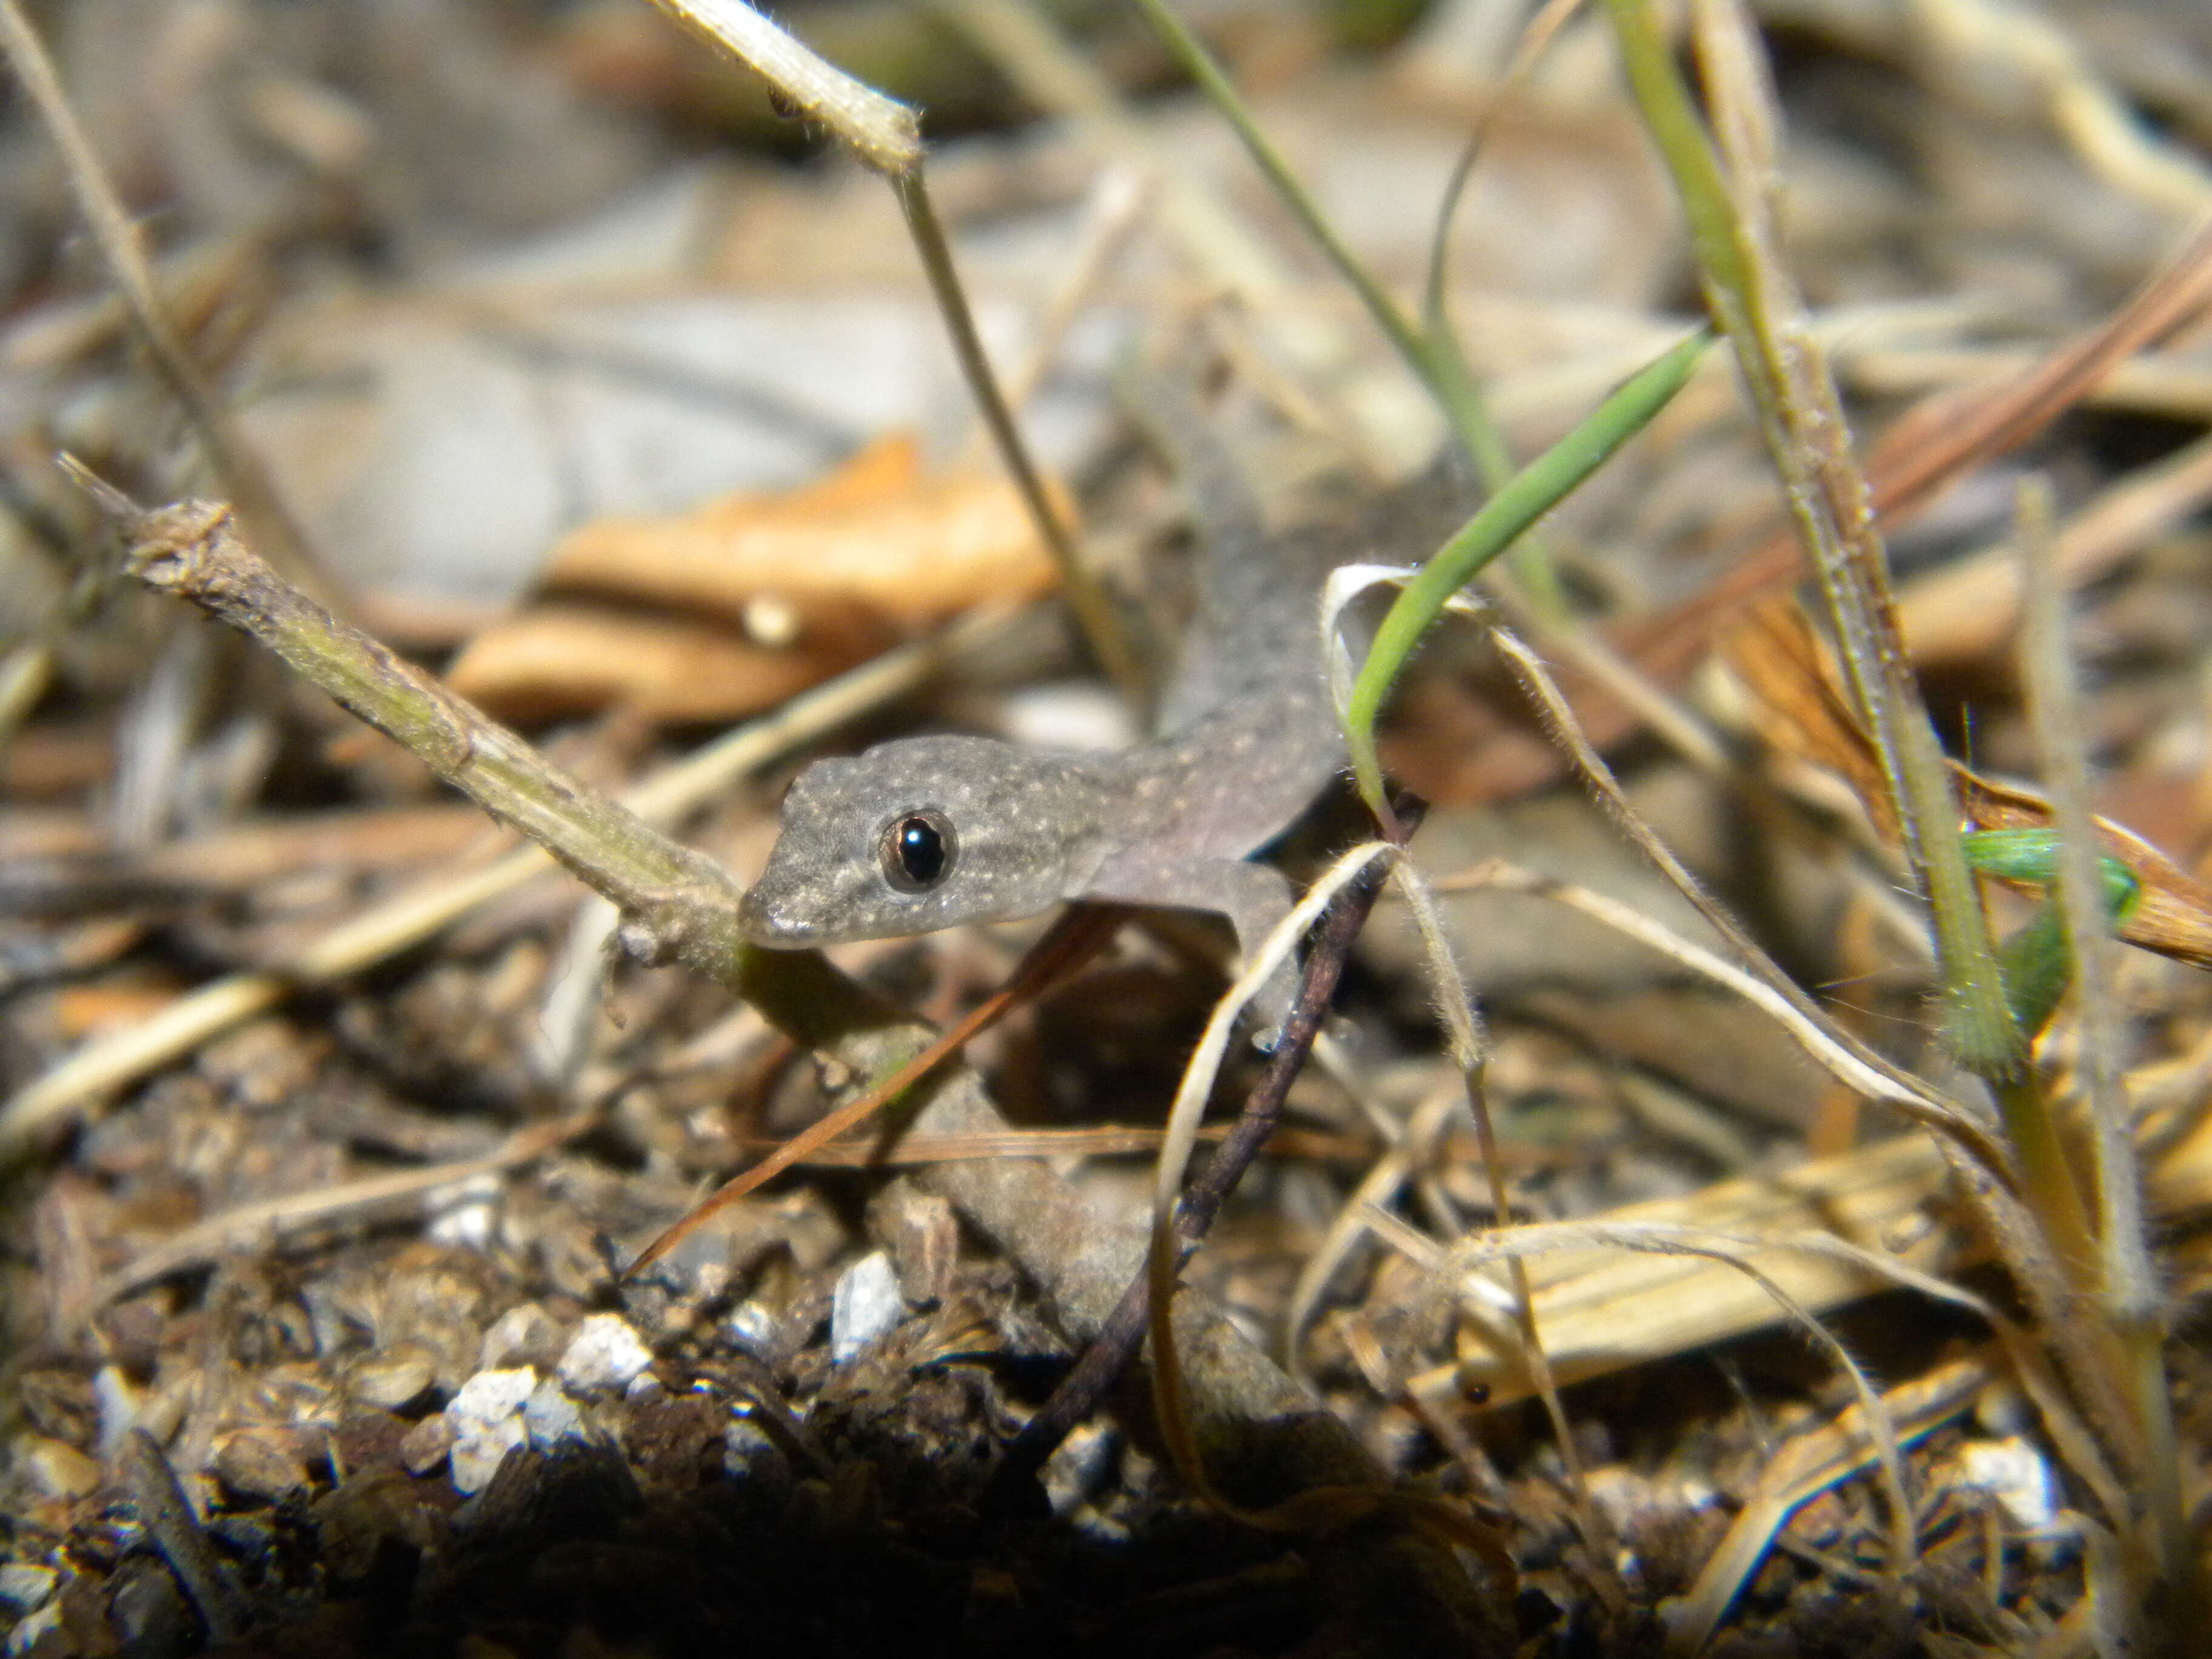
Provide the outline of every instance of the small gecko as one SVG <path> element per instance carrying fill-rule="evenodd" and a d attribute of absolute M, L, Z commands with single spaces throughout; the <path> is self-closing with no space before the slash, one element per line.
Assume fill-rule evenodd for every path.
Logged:
<path fill-rule="evenodd" d="M 1327 574 L 1370 542 L 1336 526 L 1269 535 L 1245 481 L 1214 446 L 1183 444 L 1182 458 L 1200 541 L 1199 611 L 1152 741 L 1115 753 L 1036 750 L 975 735 L 929 735 L 886 741 L 854 757 L 817 760 L 799 773 L 782 803 L 779 840 L 740 909 L 741 927 L 756 944 L 787 949 L 917 934 L 964 923 L 1024 919 L 1065 900 L 1083 899 L 1221 913 L 1229 919 L 1247 960 L 1289 910 L 1291 888 L 1281 872 L 1247 860 L 1279 836 L 1346 763 L 1342 738 L 1327 687 L 1317 602 Z M 1296 976 L 1289 963 L 1263 993 L 1260 1014 L 1271 1026 L 1286 1013 Z"/>

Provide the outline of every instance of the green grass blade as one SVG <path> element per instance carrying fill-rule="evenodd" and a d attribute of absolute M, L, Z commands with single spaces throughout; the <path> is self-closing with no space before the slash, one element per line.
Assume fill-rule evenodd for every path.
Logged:
<path fill-rule="evenodd" d="M 1374 726 L 1382 703 L 1415 646 L 1455 593 L 1644 427 L 1686 383 L 1713 336 L 1703 330 L 1683 340 L 1622 385 L 1575 429 L 1508 481 L 1405 586 L 1385 617 L 1352 686 L 1344 714 L 1346 738 L 1361 794 L 1386 823 L 1381 770 L 1375 747 Z"/>
<path fill-rule="evenodd" d="M 1472 374 L 1447 327 L 1421 327 L 1384 289 L 1323 214 L 1317 202 L 1261 126 L 1235 85 L 1205 46 L 1164 0 L 1135 0 L 1173 58 L 1233 129 L 1250 158 L 1319 251 L 1346 282 L 1401 358 L 1427 388 L 1471 459 L 1486 489 L 1500 488 L 1508 469 L 1507 451 Z"/>

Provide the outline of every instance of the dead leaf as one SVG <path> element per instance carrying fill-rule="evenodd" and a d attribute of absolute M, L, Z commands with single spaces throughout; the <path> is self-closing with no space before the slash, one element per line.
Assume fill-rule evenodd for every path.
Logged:
<path fill-rule="evenodd" d="M 802 618 L 802 641 L 823 628 L 842 628 L 854 609 L 887 619 L 902 630 L 922 629 L 978 603 L 1036 597 L 1051 587 L 1057 574 L 1013 486 L 994 475 L 926 476 L 912 437 L 896 434 L 873 443 L 814 484 L 781 494 L 738 493 L 670 519 L 600 520 L 577 529 L 557 548 L 545 576 L 547 586 L 708 611 L 748 622 L 763 603 L 787 605 Z M 1055 489 L 1055 507 L 1073 523 L 1073 502 Z"/>
<path fill-rule="evenodd" d="M 621 707 L 653 721 L 727 720 L 766 708 L 850 665 L 867 653 L 769 649 L 750 643 L 727 627 L 677 618 L 647 617 L 572 605 L 544 605 L 523 612 L 480 633 L 450 666 L 446 681 L 459 695 L 507 719 L 544 720 Z"/>
<path fill-rule="evenodd" d="M 1719 653 L 1748 693 L 1752 720 L 1759 738 L 1769 748 L 1837 775 L 1867 811 L 1883 844 L 1896 847 L 1899 832 L 1884 774 L 1871 744 L 1844 697 L 1826 650 L 1795 600 L 1766 599 L 1752 605 L 1741 622 L 1721 637 Z"/>

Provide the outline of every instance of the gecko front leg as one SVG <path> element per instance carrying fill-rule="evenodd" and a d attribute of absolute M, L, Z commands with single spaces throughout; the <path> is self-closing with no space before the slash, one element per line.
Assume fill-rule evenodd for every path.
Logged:
<path fill-rule="evenodd" d="M 1248 965 L 1292 907 L 1292 890 L 1287 878 L 1273 866 L 1242 860 L 1202 857 L 1168 861 L 1128 854 L 1106 866 L 1087 886 L 1085 896 L 1149 906 L 1207 911 L 1227 916 L 1235 933 L 1242 962 Z M 1295 1000 L 1300 981 L 1299 963 L 1295 952 L 1285 958 L 1255 994 L 1250 1007 L 1258 1024 L 1260 1047 L 1273 1049 Z"/>

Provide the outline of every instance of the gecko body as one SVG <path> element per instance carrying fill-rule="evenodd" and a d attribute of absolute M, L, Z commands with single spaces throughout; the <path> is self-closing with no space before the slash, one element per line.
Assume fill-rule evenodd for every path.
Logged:
<path fill-rule="evenodd" d="M 1247 959 L 1290 908 L 1291 890 L 1281 872 L 1247 860 L 1277 838 L 1345 765 L 1345 750 L 1327 689 L 1318 626 L 1317 596 L 1328 571 L 1364 550 L 1365 536 L 1317 528 L 1269 536 L 1239 477 L 1203 453 L 1191 485 L 1200 533 L 1199 612 L 1152 740 L 1113 754 L 1042 750 L 975 736 L 925 736 L 887 741 L 855 757 L 819 760 L 799 773 L 783 801 L 779 837 L 740 914 L 744 932 L 758 945 L 795 948 L 925 933 L 959 924 L 1025 918 L 1064 900 L 1085 899 L 1215 912 L 1228 917 Z M 1279 974 L 1264 998 L 1274 1017 L 1286 1011 L 1291 976 Z"/>

